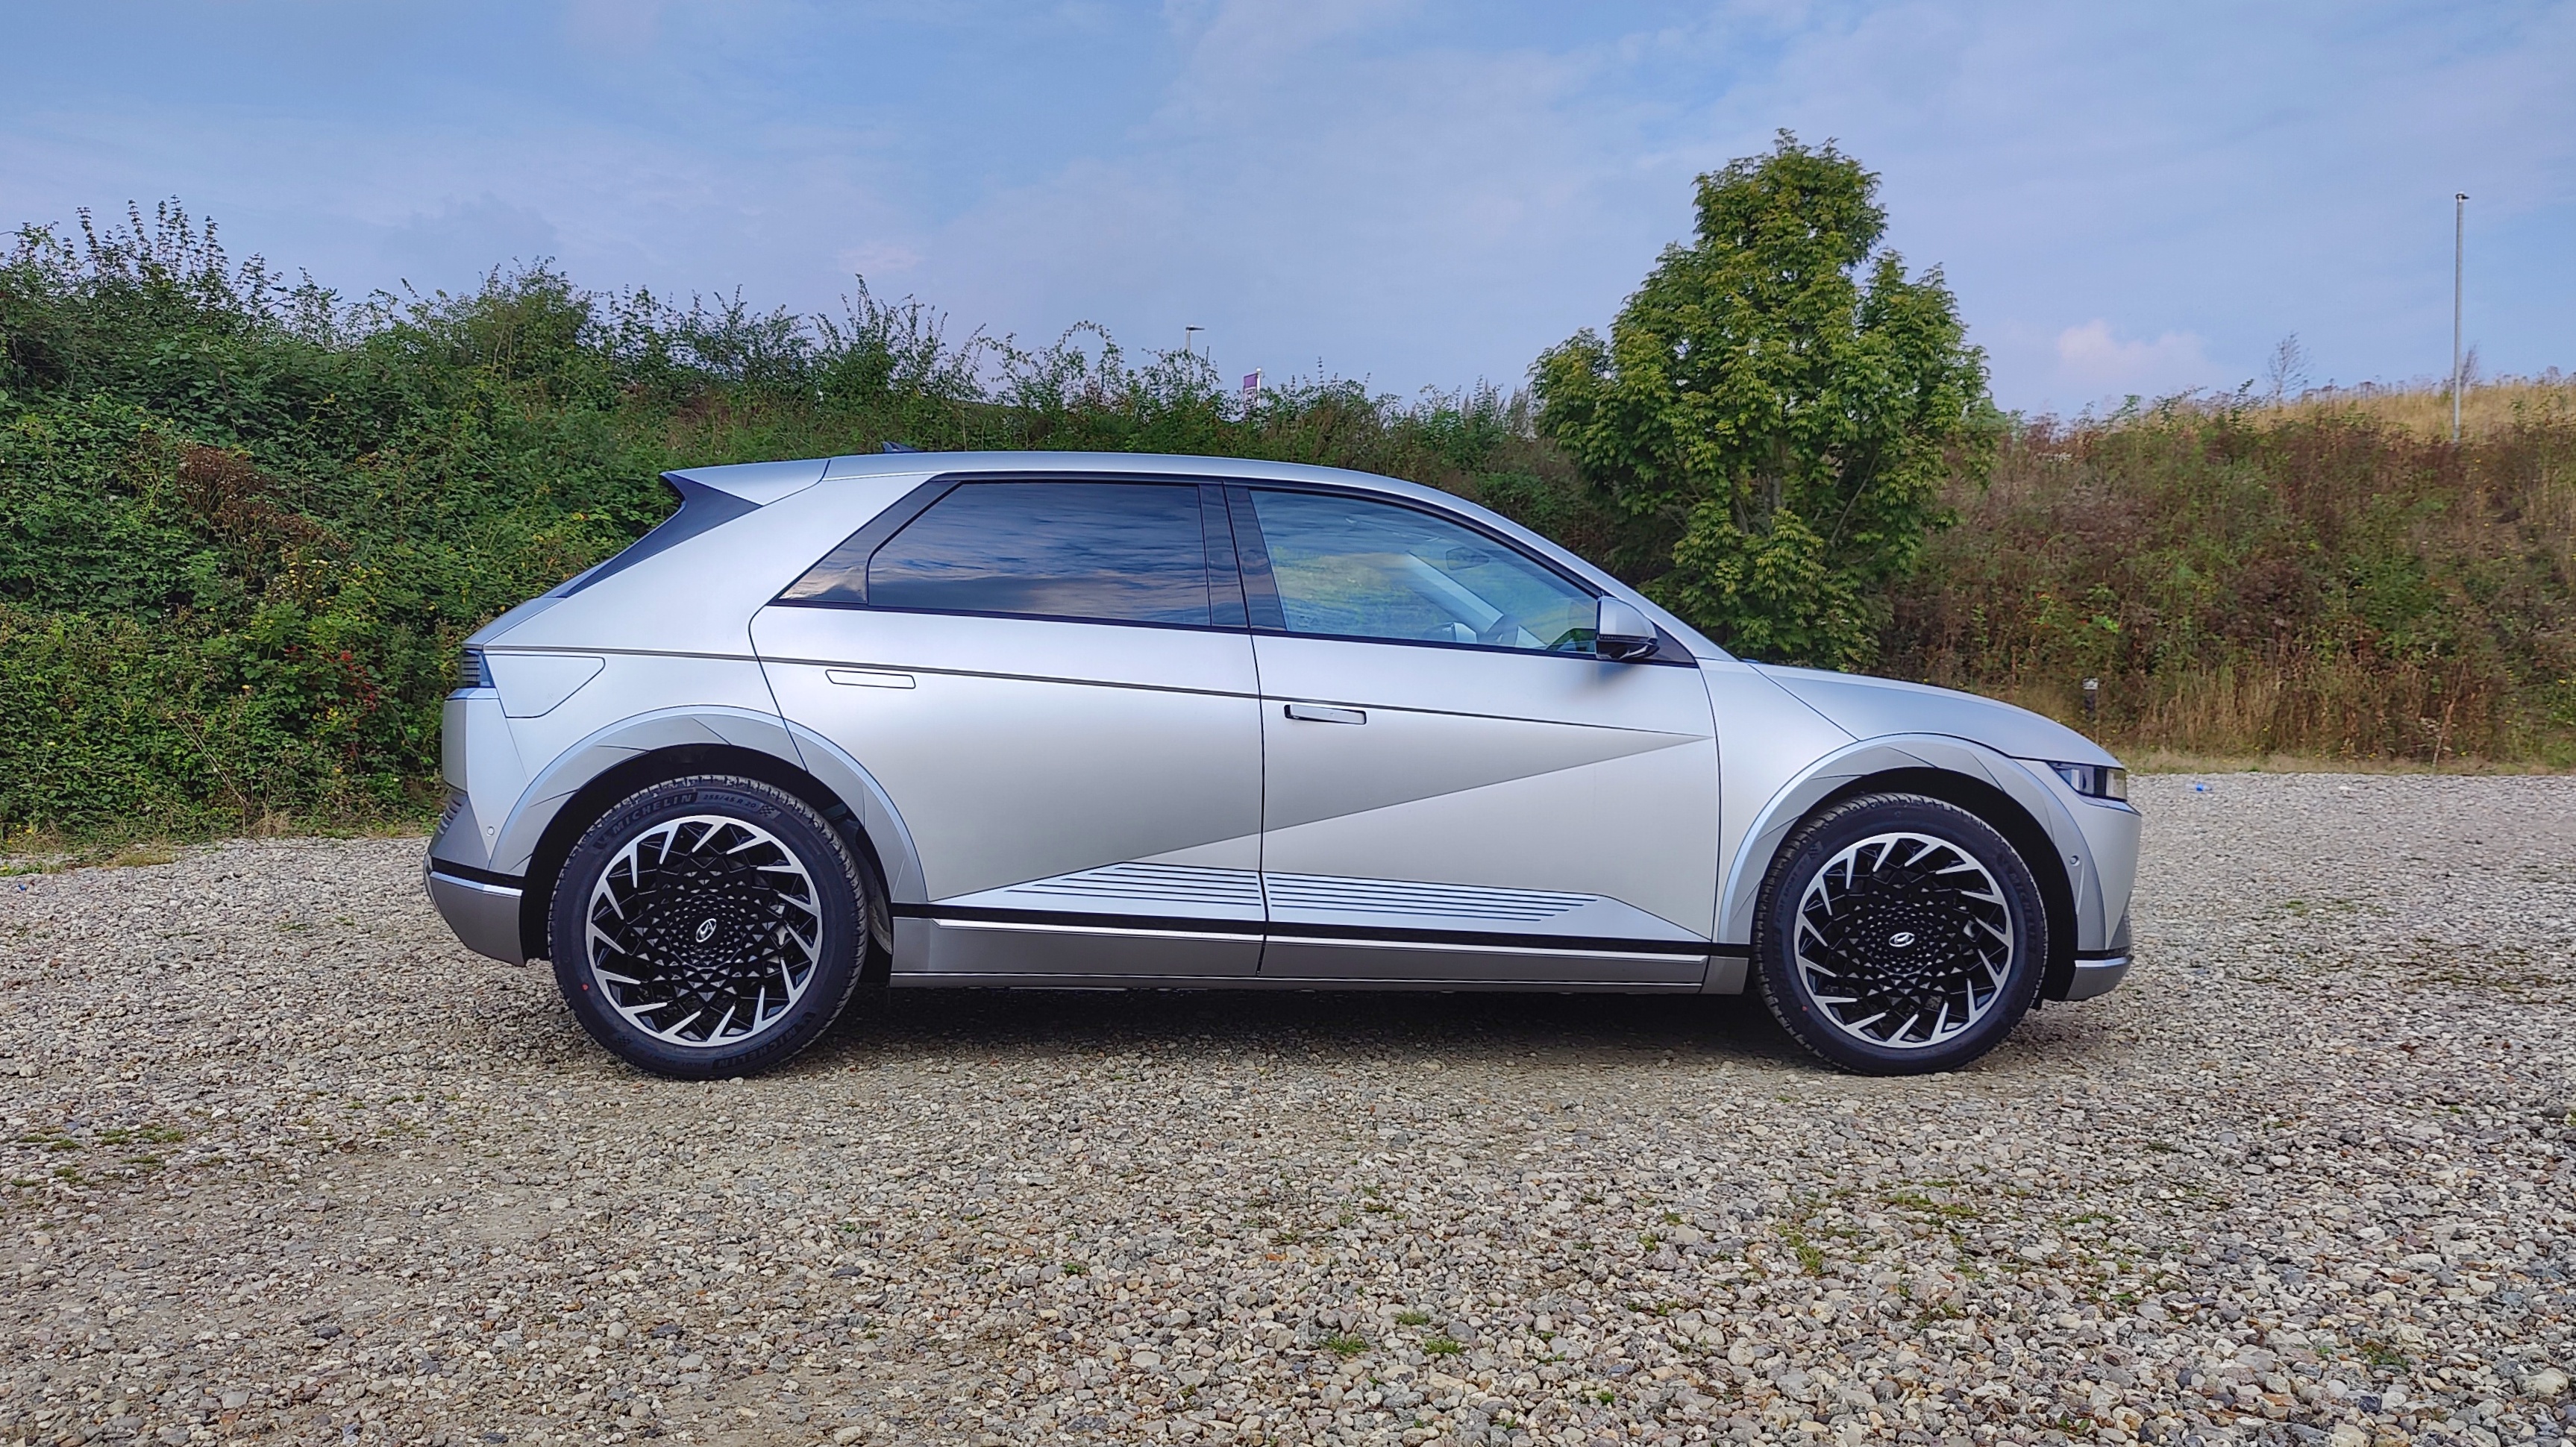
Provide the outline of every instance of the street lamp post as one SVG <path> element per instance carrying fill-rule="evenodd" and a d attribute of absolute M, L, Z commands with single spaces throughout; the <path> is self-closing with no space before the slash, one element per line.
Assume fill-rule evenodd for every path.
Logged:
<path fill-rule="evenodd" d="M 2456 445 L 2461 439 L 2462 392 L 2464 379 L 2462 373 L 2462 310 L 2464 267 L 2464 218 L 2466 193 L 2455 193 L 2455 242 L 2454 339 L 2452 381 L 2453 440 Z"/>

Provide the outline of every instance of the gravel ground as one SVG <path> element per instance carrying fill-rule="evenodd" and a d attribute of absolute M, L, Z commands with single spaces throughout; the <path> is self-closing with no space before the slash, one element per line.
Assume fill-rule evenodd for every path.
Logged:
<path fill-rule="evenodd" d="M 2044 1011 L 1972 1071 L 1904 1082 L 1838 1077 L 1797 1058 L 1749 1002 L 1463 997 L 905 995 L 772 1078 L 686 1087 L 633 1075 L 587 1044 L 553 997 L 550 977 L 461 952 L 419 896 L 416 841 L 234 843 L 157 866 L 1 879 L 0 1441 L 893 1443 L 1880 1441 L 2553 1442 L 2576 1429 L 2569 1314 L 2576 1305 L 2576 1011 L 2576 778 L 2149 777 L 2138 971 L 2111 999 Z"/>

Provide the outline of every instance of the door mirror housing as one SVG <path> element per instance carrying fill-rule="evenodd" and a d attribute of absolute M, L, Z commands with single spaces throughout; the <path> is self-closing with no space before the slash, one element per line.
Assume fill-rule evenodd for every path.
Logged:
<path fill-rule="evenodd" d="M 1616 598 L 1605 596 L 1599 599 L 1596 629 L 1596 650 L 1599 657 L 1619 661 L 1632 661 L 1651 655 L 1658 647 L 1659 635 L 1654 625 L 1634 606 Z"/>

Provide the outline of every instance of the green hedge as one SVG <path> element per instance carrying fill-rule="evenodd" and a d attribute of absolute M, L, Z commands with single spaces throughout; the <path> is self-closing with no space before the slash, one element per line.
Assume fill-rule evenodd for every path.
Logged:
<path fill-rule="evenodd" d="M 1199 357 L 1132 358 L 1088 327 L 1041 348 L 945 334 L 935 313 L 858 293 L 834 319 L 582 291 L 548 268 L 494 274 L 470 294 L 349 301 L 225 256 L 210 232 L 168 208 L 72 236 L 26 229 L 0 269 L 0 829 L 86 839 L 417 821 L 437 807 L 438 713 L 461 639 L 488 618 L 612 553 L 671 507 L 658 474 L 676 467 L 911 446 L 1153 450 L 1320 462 L 1405 477 L 1485 501 L 1641 584 L 1668 570 L 1675 519 L 1617 509 L 1532 429 L 1522 401 L 1487 388 L 1402 402 L 1343 379 L 1290 380 L 1246 410 Z M 1952 484 L 1952 526 L 1886 594 L 1885 670 L 2014 697 L 2077 723 L 2080 678 L 2107 680 L 2099 731 L 2131 747 L 2566 760 L 2576 747 L 2576 414 L 2560 406 L 2461 446 L 2422 440 L 2361 410 L 2260 410 L 2221 400 L 2069 427 L 2012 426 L 1988 487 Z"/>

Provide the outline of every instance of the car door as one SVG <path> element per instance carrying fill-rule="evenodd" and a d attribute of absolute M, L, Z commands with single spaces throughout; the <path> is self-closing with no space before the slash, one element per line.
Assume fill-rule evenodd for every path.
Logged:
<path fill-rule="evenodd" d="M 1717 764 L 1711 704 L 1694 662 L 1669 640 L 1647 661 L 1617 662 L 1594 655 L 1598 595 L 1562 570 L 1453 514 L 1385 496 L 1285 485 L 1229 488 L 1261 682 L 1266 785 L 1261 869 L 1271 928 L 1262 977 L 1697 988 L 1705 974 L 1717 876 Z"/>
<path fill-rule="evenodd" d="M 1262 911 L 1258 879 L 1261 743 L 1253 661 L 1222 495 L 1192 483 L 1112 480 L 970 480 L 929 484 L 843 543 L 753 620 L 754 639 L 784 715 L 843 749 L 878 781 L 907 829 L 927 882 L 928 904 L 897 908 L 898 957 L 907 971 L 976 977 L 1242 977 L 1257 969 Z"/>

